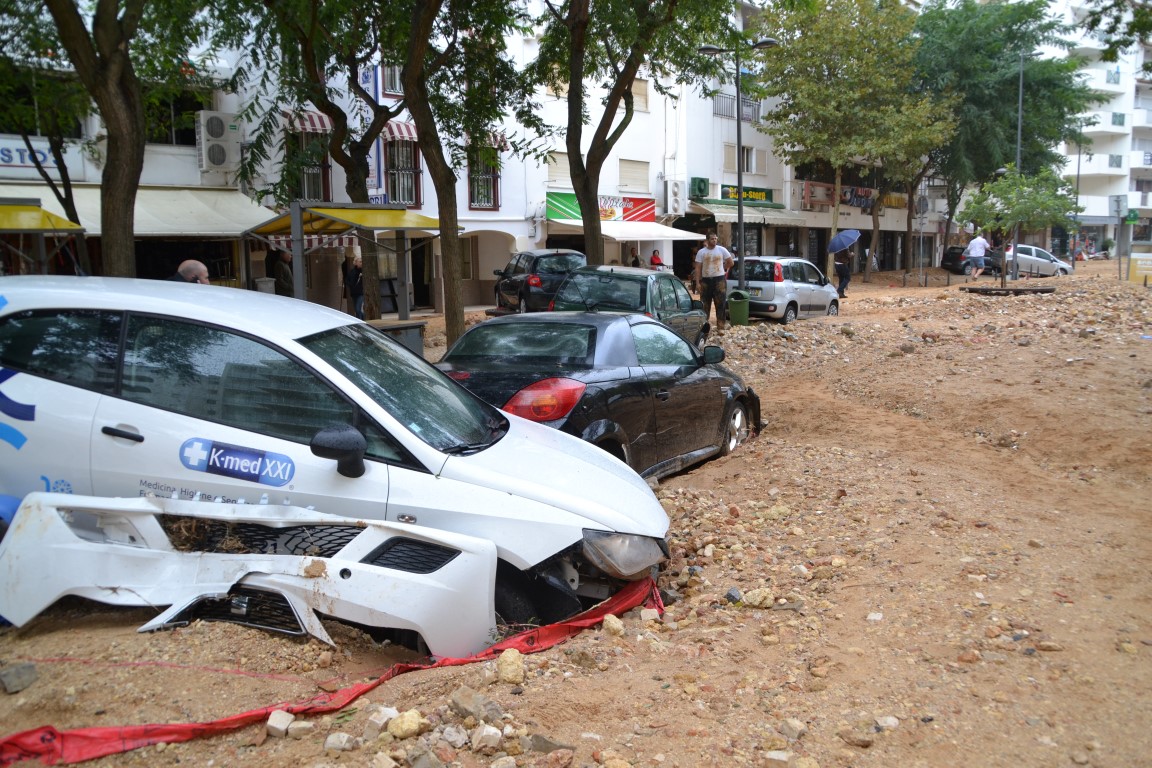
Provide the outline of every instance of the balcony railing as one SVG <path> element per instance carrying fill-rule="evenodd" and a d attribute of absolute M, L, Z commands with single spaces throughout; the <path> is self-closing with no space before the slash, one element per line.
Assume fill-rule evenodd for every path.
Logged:
<path fill-rule="evenodd" d="M 720 117 L 735 118 L 735 96 L 731 94 L 716 94 L 713 99 L 713 114 Z M 759 101 L 742 97 L 742 121 L 750 123 L 759 122 L 761 113 L 761 105 Z"/>

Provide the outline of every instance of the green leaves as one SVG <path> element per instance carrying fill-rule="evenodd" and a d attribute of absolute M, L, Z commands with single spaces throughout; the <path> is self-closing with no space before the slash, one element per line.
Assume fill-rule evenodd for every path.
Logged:
<path fill-rule="evenodd" d="M 1031 176 L 1023 176 L 1011 165 L 1004 175 L 986 184 L 967 202 L 962 212 L 963 219 L 983 228 L 1008 231 L 1019 225 L 1022 232 L 1057 226 L 1071 226 L 1073 215 L 1083 210 L 1077 204 L 1077 196 L 1069 184 L 1050 169 L 1046 168 Z"/>

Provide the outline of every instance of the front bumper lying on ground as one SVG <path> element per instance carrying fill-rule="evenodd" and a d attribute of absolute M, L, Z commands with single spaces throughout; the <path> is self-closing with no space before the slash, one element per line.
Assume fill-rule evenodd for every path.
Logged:
<path fill-rule="evenodd" d="M 464 657 L 483 649 L 496 638 L 493 598 L 497 559 L 495 544 L 488 540 L 410 525 L 348 518 L 292 507 L 214 503 L 147 498 L 129 499 L 34 493 L 25 497 L 0 545 L 0 615 L 20 627 L 63 596 L 72 595 L 120 606 L 170 606 L 139 629 L 146 631 L 184 624 L 197 619 L 226 620 L 290 634 L 309 634 L 332 645 L 319 617 L 323 615 L 367 626 L 417 631 L 434 656 Z"/>

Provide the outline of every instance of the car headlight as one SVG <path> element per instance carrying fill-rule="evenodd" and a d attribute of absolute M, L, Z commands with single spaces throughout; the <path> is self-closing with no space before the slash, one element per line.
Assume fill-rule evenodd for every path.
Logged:
<path fill-rule="evenodd" d="M 663 541 L 651 537 L 596 530 L 583 530 L 583 552 L 586 558 L 591 564 L 612 577 L 627 580 L 636 580 L 647 576 L 650 568 L 664 561 L 668 555 Z"/>

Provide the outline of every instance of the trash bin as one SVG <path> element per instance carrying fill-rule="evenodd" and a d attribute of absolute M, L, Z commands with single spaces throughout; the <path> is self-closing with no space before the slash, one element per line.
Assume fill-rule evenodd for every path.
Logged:
<path fill-rule="evenodd" d="M 749 319 L 749 295 L 746 291 L 740 290 L 734 290 L 728 296 L 727 302 L 728 318 L 731 325 L 737 325 L 744 326 L 748 325 Z"/>

